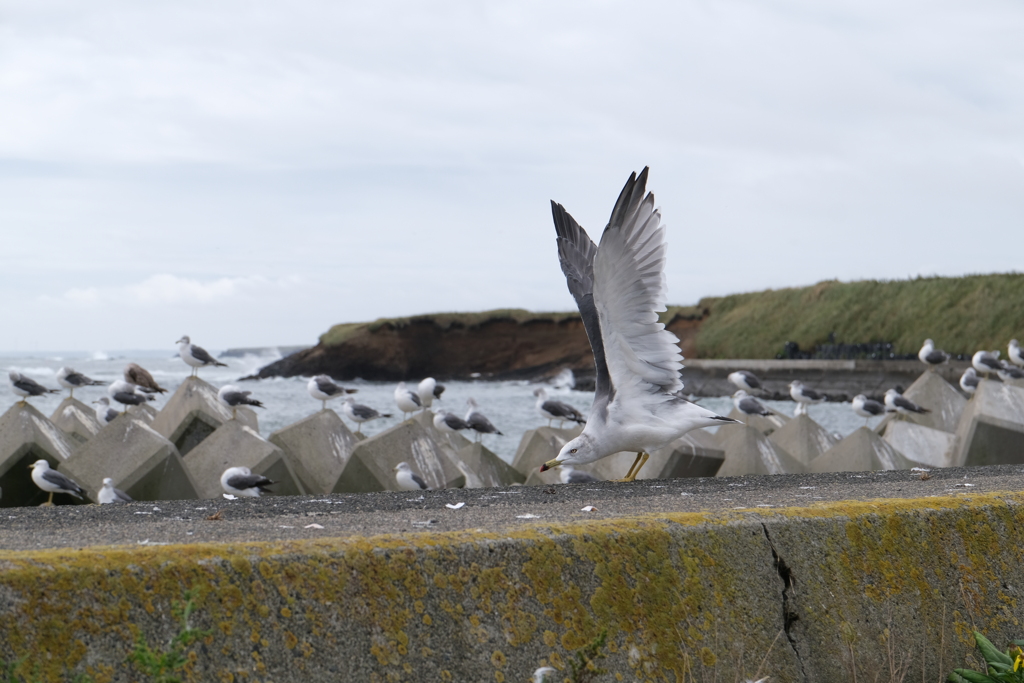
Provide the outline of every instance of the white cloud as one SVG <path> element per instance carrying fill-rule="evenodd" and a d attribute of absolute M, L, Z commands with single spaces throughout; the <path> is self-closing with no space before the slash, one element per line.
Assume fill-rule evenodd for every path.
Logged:
<path fill-rule="evenodd" d="M 63 302 L 77 306 L 93 307 L 114 305 L 121 306 L 199 306 L 212 305 L 282 296 L 302 285 L 302 279 L 295 275 L 274 279 L 261 276 L 222 278 L 206 281 L 163 273 L 151 276 L 140 282 L 120 286 L 106 287 L 71 288 L 58 298 L 40 297 L 50 303 Z"/>

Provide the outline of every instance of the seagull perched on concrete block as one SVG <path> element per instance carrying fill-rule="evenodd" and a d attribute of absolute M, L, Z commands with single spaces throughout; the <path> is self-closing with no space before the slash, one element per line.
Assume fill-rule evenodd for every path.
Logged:
<path fill-rule="evenodd" d="M 561 428 L 565 421 L 570 421 L 579 424 L 585 424 L 586 420 L 576 408 L 564 402 L 548 398 L 547 390 L 543 387 L 539 387 L 532 393 L 537 397 L 536 408 L 537 412 L 544 418 L 548 420 L 548 426 L 550 427 L 553 420 L 559 420 L 559 428 Z"/>
<path fill-rule="evenodd" d="M 95 411 L 97 420 L 104 426 L 108 424 L 120 414 L 117 410 L 111 408 L 109 398 L 102 397 L 92 402 L 96 406 Z"/>
<path fill-rule="evenodd" d="M 1001 369 L 997 371 L 998 376 L 1005 382 L 1016 380 L 1024 379 L 1024 369 L 1023 369 L 1012 364 L 1005 360 L 1001 360 Z"/>
<path fill-rule="evenodd" d="M 347 396 L 344 401 L 341 408 L 344 415 L 357 424 L 356 434 L 362 435 L 361 430 L 361 425 L 366 422 L 380 418 L 390 418 L 392 414 L 384 413 L 380 413 L 376 410 L 368 406 L 356 403 L 353 397 Z"/>
<path fill-rule="evenodd" d="M 73 393 L 75 389 L 87 386 L 101 386 L 107 384 L 105 382 L 94 380 L 82 374 L 77 372 L 72 368 L 65 366 L 60 368 L 56 376 L 58 382 L 61 386 L 70 390 L 70 397 L 73 398 Z"/>
<path fill-rule="evenodd" d="M 53 493 L 66 493 L 82 500 L 84 491 L 78 484 L 63 474 L 51 468 L 48 462 L 44 459 L 39 459 L 31 465 L 33 482 L 42 490 L 49 493 L 48 501 L 41 505 L 52 505 Z"/>
<path fill-rule="evenodd" d="M 413 413 L 422 408 L 422 401 L 417 393 L 408 389 L 405 382 L 399 382 L 394 392 L 394 396 L 396 404 L 403 414 L 403 419 L 407 419 L 407 415 Z"/>
<path fill-rule="evenodd" d="M 747 415 L 769 416 L 774 414 L 755 398 L 749 396 L 745 390 L 739 389 L 733 395 L 734 408 Z"/>
<path fill-rule="evenodd" d="M 438 384 L 433 377 L 427 377 L 418 384 L 416 392 L 420 400 L 422 407 L 429 409 L 432 405 L 433 400 L 439 399 L 445 388 L 443 385 Z"/>
<path fill-rule="evenodd" d="M 399 462 L 393 469 L 398 487 L 402 490 L 411 491 L 428 490 L 429 488 L 425 481 L 416 473 L 412 470 L 406 462 Z"/>
<path fill-rule="evenodd" d="M 444 433 L 453 434 L 467 429 L 471 429 L 471 425 L 465 420 L 445 410 L 440 410 L 434 415 L 433 422 L 435 428 Z"/>
<path fill-rule="evenodd" d="M 959 383 L 962 390 L 971 395 L 974 394 L 980 382 L 980 380 L 974 367 L 968 367 L 960 378 Z"/>
<path fill-rule="evenodd" d="M 133 502 L 133 499 L 123 491 L 114 487 L 112 478 L 108 477 L 103 479 L 103 485 L 97 495 L 97 499 L 100 504 L 109 504 Z"/>
<path fill-rule="evenodd" d="M 889 388 L 885 394 L 885 406 L 889 412 L 897 412 L 901 414 L 923 414 L 931 412 L 929 409 L 923 408 L 904 396 L 894 388 Z"/>
<path fill-rule="evenodd" d="M 865 418 L 865 426 L 867 425 L 870 418 L 884 415 L 887 411 L 885 405 L 877 401 L 867 398 L 864 394 L 859 394 L 852 399 L 851 406 L 854 412 L 858 415 Z"/>
<path fill-rule="evenodd" d="M 638 454 L 624 480 L 633 481 L 651 452 L 694 429 L 735 422 L 675 395 L 682 387 L 680 376 L 682 358 L 676 337 L 658 321 L 658 312 L 666 310 L 665 260 L 666 256 L 665 229 L 651 193 L 646 193 L 647 167 L 638 175 L 632 173 L 617 199 L 598 247 L 561 205 L 551 202 L 561 268 L 580 312 L 595 358 L 596 382 L 594 401 L 582 434 L 564 445 L 556 458 L 542 464 L 541 471 L 567 464 L 585 464 L 625 450 Z"/>
<path fill-rule="evenodd" d="M 150 372 L 136 363 L 128 363 L 123 371 L 124 380 L 137 386 L 142 390 L 148 393 L 166 393 L 168 390 L 157 383 Z"/>
<path fill-rule="evenodd" d="M 147 402 L 156 400 L 153 395 L 145 392 L 135 385 L 121 380 L 117 380 L 110 384 L 107 391 L 110 397 L 115 401 L 125 406 L 132 406 L 145 404 Z"/>
<path fill-rule="evenodd" d="M 193 368 L 191 376 L 197 376 L 198 368 L 211 365 L 216 366 L 227 367 L 227 364 L 218 361 L 203 348 L 191 343 L 189 335 L 185 335 L 177 341 L 180 356 L 184 362 Z"/>
<path fill-rule="evenodd" d="M 230 495 L 246 497 L 260 497 L 260 493 L 272 493 L 266 487 L 277 483 L 264 476 L 252 474 L 248 467 L 232 467 L 225 470 L 221 475 L 220 482 L 223 490 Z"/>
<path fill-rule="evenodd" d="M 232 419 L 237 419 L 237 408 L 240 406 L 250 406 L 263 408 L 264 406 L 260 401 L 250 398 L 252 392 L 244 390 L 237 386 L 228 384 L 222 387 L 218 392 L 218 399 L 221 404 L 232 410 Z"/>
<path fill-rule="evenodd" d="M 752 372 L 744 370 L 740 370 L 730 373 L 727 377 L 728 380 L 740 389 L 751 392 L 762 391 L 762 385 L 758 377 Z"/>
<path fill-rule="evenodd" d="M 918 354 L 919 359 L 924 363 L 931 368 L 948 362 L 951 356 L 943 350 L 934 348 L 934 343 L 932 339 L 926 339 Z"/>
<path fill-rule="evenodd" d="M 1002 367 L 999 360 L 1000 351 L 990 351 L 980 350 L 975 353 L 972 358 L 972 366 L 979 372 L 984 374 L 986 378 L 992 373 L 996 373 Z"/>
<path fill-rule="evenodd" d="M 798 402 L 798 414 L 806 414 L 806 409 L 808 405 L 821 403 L 826 400 L 826 396 L 823 394 L 808 388 L 799 380 L 795 380 L 790 383 L 790 394 L 794 401 Z M 799 410 L 802 405 L 803 410 Z"/>
<path fill-rule="evenodd" d="M 326 410 L 326 402 L 346 394 L 357 393 L 357 389 L 344 388 L 337 384 L 327 374 L 321 374 L 311 378 L 307 384 L 307 391 L 312 398 L 322 401 L 322 410 Z"/>
<path fill-rule="evenodd" d="M 1008 346 L 1008 353 L 1010 361 L 1016 365 L 1020 366 L 1024 366 L 1024 353 L 1023 355 L 1017 339 L 1011 339 Z"/>
<path fill-rule="evenodd" d="M 62 393 L 57 389 L 49 389 L 16 371 L 12 370 L 9 373 L 9 379 L 14 393 L 22 397 L 22 400 L 17 403 L 25 406 L 27 397 L 32 397 L 44 395 L 48 393 Z"/>
<path fill-rule="evenodd" d="M 484 434 L 492 434 L 503 435 L 503 433 L 495 427 L 487 417 L 478 411 L 479 406 L 473 397 L 467 399 L 467 412 L 464 419 L 475 432 L 477 441 L 481 441 Z"/>

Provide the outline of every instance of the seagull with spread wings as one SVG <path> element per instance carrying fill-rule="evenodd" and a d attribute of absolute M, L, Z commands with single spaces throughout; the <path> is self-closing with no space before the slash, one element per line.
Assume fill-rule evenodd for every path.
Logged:
<path fill-rule="evenodd" d="M 664 273 L 666 253 L 665 230 L 652 193 L 645 194 L 648 171 L 646 167 L 639 176 L 632 174 L 618 197 L 598 247 L 562 206 L 552 201 L 560 264 L 581 315 L 595 357 L 596 385 L 594 402 L 582 433 L 565 444 L 556 458 L 543 464 L 540 471 L 566 464 L 584 464 L 624 451 L 637 453 L 624 481 L 633 481 L 648 458 L 649 453 L 695 429 L 736 422 L 675 395 L 682 387 L 680 375 L 682 357 L 677 338 L 658 321 L 658 312 L 666 310 L 666 283 Z"/>

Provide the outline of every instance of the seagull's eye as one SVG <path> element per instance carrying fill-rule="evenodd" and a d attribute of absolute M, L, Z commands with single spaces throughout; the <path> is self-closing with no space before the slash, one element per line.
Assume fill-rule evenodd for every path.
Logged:
<path fill-rule="evenodd" d="M 576 453 L 578 449 L 576 448 L 574 448 L 570 450 L 570 453 Z"/>

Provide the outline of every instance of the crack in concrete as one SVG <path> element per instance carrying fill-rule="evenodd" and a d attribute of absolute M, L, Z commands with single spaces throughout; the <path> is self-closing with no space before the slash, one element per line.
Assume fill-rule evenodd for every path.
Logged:
<path fill-rule="evenodd" d="M 791 570 L 778 552 L 772 541 L 766 524 L 762 523 L 762 528 L 767 541 L 771 549 L 775 569 L 783 583 L 782 604 L 784 631 L 788 642 L 799 664 L 803 681 L 809 681 L 808 676 L 792 630 L 794 623 L 800 619 L 791 603 L 790 595 L 795 586 L 795 580 Z"/>

